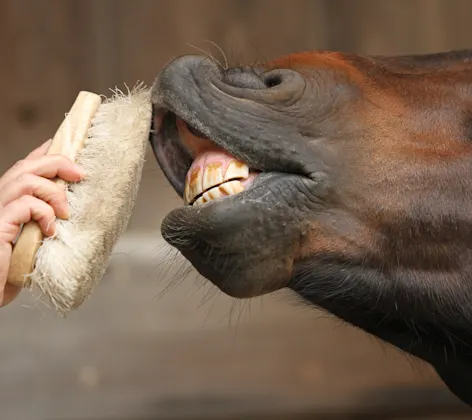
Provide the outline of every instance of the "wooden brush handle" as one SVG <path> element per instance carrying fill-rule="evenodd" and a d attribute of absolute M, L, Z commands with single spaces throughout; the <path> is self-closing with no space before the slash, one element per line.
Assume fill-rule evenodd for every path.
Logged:
<path fill-rule="evenodd" d="M 77 155 L 84 146 L 86 139 L 94 117 L 101 103 L 101 97 L 93 93 L 82 91 L 78 95 L 73 105 L 57 131 L 48 150 L 47 154 L 60 154 L 65 156 L 74 161 Z M 37 222 L 31 221 L 24 225 L 22 230 L 13 249 L 7 282 L 22 287 L 27 287 L 30 283 L 26 276 L 33 271 L 36 254 L 44 237 L 42 232 Z M 65 185 L 64 181 L 60 179 L 53 180 L 59 185 Z"/>

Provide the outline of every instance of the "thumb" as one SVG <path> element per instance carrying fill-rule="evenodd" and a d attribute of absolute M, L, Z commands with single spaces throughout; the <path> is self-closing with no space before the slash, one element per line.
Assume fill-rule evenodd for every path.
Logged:
<path fill-rule="evenodd" d="M 20 292 L 22 288 L 11 284 L 6 282 L 8 274 L 11 258 L 12 247 L 10 243 L 4 242 L 0 244 L 0 308 L 8 304 L 15 299 Z"/>
<path fill-rule="evenodd" d="M 19 233 L 21 224 L 27 223 L 31 220 L 36 220 L 45 235 L 49 235 L 54 234 L 55 228 L 55 216 L 53 208 L 43 201 L 35 197 L 29 196 L 24 196 L 10 203 L 0 211 L 0 307 L 9 303 L 17 296 L 22 288 L 7 284 L 7 279 L 11 261 L 12 247 L 12 243 Z"/>

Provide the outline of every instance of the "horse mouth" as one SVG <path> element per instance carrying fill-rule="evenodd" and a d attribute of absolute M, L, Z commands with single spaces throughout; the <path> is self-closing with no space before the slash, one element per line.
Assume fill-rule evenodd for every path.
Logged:
<path fill-rule="evenodd" d="M 252 167 L 243 161 L 237 158 L 213 141 L 199 129 L 174 112 L 162 107 L 154 107 L 153 120 L 150 140 L 154 154 L 168 181 L 183 200 L 185 206 L 192 206 L 197 207 L 238 194 L 249 188 L 256 178 L 262 171 Z"/>

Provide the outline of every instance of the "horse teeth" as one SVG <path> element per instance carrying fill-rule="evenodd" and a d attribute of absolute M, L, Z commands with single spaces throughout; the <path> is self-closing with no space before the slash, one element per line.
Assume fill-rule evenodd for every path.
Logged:
<path fill-rule="evenodd" d="M 221 163 L 211 163 L 206 166 L 203 175 L 203 179 L 202 183 L 203 187 L 203 191 L 209 190 L 211 188 L 222 183 L 224 181 L 222 167 Z"/>
<path fill-rule="evenodd" d="M 245 164 L 239 161 L 233 160 L 228 166 L 225 173 L 224 178 L 225 181 L 231 180 L 237 178 L 244 178 L 244 179 L 248 178 L 249 174 L 249 167 Z"/>
<path fill-rule="evenodd" d="M 203 197 L 204 196 L 200 197 L 193 203 L 193 206 L 199 206 L 205 204 L 206 201 L 205 201 Z"/>
<path fill-rule="evenodd" d="M 247 179 L 249 176 L 249 167 L 245 164 L 236 160 L 231 160 L 225 171 L 221 162 L 215 162 L 207 164 L 204 168 L 200 167 L 192 168 L 187 175 L 184 196 L 184 201 L 187 206 L 194 201 L 196 197 L 201 196 L 205 197 L 203 201 L 197 200 L 199 204 L 224 196 L 237 194 L 245 189 L 239 181 L 234 179 Z"/>
<path fill-rule="evenodd" d="M 215 187 L 208 191 L 203 194 L 203 197 L 208 201 L 214 200 L 223 196 L 221 192 L 219 187 Z"/>
<path fill-rule="evenodd" d="M 234 180 L 225 183 L 219 186 L 220 191 L 224 193 L 225 195 L 229 196 L 237 194 L 243 191 L 244 187 L 243 186 L 239 180 Z"/>
<path fill-rule="evenodd" d="M 237 194 L 245 190 L 240 181 L 236 180 L 232 181 L 226 182 L 207 191 L 192 204 L 195 206 L 200 206 L 208 202 L 212 201 L 216 199 L 233 195 Z"/>
<path fill-rule="evenodd" d="M 202 187 L 202 173 L 201 169 L 197 167 L 191 170 L 187 175 L 187 181 L 185 186 L 184 201 L 186 205 L 191 203 L 194 199 L 204 191 Z"/>

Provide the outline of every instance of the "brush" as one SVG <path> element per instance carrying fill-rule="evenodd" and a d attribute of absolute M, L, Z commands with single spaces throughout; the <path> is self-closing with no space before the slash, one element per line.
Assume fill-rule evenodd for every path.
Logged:
<path fill-rule="evenodd" d="M 82 305 L 106 271 L 113 248 L 127 227 L 135 202 L 142 174 L 143 165 L 151 127 L 151 112 L 150 91 L 141 83 L 125 93 L 117 89 L 109 99 L 91 92 L 81 91 L 53 137 L 48 154 L 62 154 L 85 169 L 85 179 L 75 184 L 56 179 L 57 183 L 65 188 L 71 216 L 66 220 L 56 219 L 56 234 L 52 237 L 44 237 L 39 226 L 34 220 L 24 225 L 14 245 L 7 282 L 38 293 L 41 299 L 52 304 L 59 314 L 64 315 Z"/>

